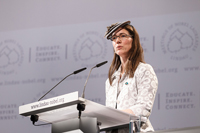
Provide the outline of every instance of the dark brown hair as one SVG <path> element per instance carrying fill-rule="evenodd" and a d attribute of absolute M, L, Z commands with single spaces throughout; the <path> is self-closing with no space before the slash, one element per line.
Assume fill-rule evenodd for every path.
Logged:
<path fill-rule="evenodd" d="M 132 46 L 129 52 L 129 56 L 125 69 L 125 74 L 129 76 L 131 78 L 133 77 L 136 69 L 140 62 L 143 62 L 144 64 L 144 58 L 143 49 L 140 43 L 139 35 L 138 34 L 134 27 L 130 25 L 127 25 L 121 28 L 127 30 L 132 37 L 133 41 L 132 42 Z M 114 55 L 113 60 L 109 69 L 109 71 L 108 76 L 110 84 L 112 85 L 113 78 L 112 75 L 113 75 L 115 71 L 117 71 L 121 64 L 121 61 L 119 55 L 118 56 L 115 52 Z"/>

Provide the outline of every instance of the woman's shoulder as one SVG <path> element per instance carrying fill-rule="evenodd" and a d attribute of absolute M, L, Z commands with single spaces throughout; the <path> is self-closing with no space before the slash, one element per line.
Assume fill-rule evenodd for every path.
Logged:
<path fill-rule="evenodd" d="M 153 68 L 150 64 L 146 63 L 144 63 L 140 62 L 136 70 L 136 72 L 143 72 L 148 70 L 152 72 L 154 72 Z"/>
<path fill-rule="evenodd" d="M 140 62 L 137 68 L 143 68 L 141 67 L 149 68 L 153 68 L 150 64 L 146 63 Z"/>
<path fill-rule="evenodd" d="M 105 83 L 108 84 L 109 83 L 109 79 L 108 77 Z"/>

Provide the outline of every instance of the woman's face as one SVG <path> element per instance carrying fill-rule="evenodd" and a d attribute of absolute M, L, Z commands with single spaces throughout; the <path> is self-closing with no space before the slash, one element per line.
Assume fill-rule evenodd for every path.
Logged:
<path fill-rule="evenodd" d="M 129 50 L 130 50 L 132 46 L 132 43 L 133 39 L 129 36 L 125 37 L 122 35 L 130 35 L 128 31 L 124 29 L 121 29 L 117 30 L 117 31 L 113 33 L 112 37 L 115 36 L 116 40 L 112 41 L 113 47 L 116 54 L 123 58 L 128 58 L 129 54 L 128 56 Z M 121 35 L 121 37 L 117 37 L 119 36 Z"/>

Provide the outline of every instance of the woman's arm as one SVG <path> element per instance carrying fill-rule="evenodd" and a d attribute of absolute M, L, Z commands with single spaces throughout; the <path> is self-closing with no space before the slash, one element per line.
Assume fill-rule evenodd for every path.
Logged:
<path fill-rule="evenodd" d="M 123 111 L 127 113 L 139 116 L 140 115 L 147 117 L 151 114 L 151 110 L 152 110 L 155 97 L 157 91 L 158 83 L 157 77 L 153 69 L 150 65 L 146 64 L 142 64 L 144 65 L 139 66 L 137 71 L 135 72 L 136 84 L 138 92 L 137 99 L 137 100 L 134 105 L 127 109 L 121 111 Z"/>

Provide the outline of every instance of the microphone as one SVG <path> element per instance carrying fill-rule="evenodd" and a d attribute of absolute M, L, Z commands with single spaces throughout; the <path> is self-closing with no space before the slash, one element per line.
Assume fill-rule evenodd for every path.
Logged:
<path fill-rule="evenodd" d="M 84 70 L 86 70 L 86 66 L 85 68 L 80 69 L 73 72 L 73 74 L 76 74 Z"/>
<path fill-rule="evenodd" d="M 107 63 L 107 61 L 103 61 L 105 62 L 100 63 L 93 67 L 91 69 L 86 80 L 84 87 L 83 92 L 81 97 L 84 98 L 85 96 L 85 91 L 86 85 L 90 75 L 93 68 L 99 67 Z"/>
<path fill-rule="evenodd" d="M 99 67 L 107 63 L 107 61 L 104 61 L 104 62 L 97 64 L 96 67 Z"/>
<path fill-rule="evenodd" d="M 42 96 L 38 101 L 39 101 L 44 97 L 58 85 L 68 77 L 74 74 L 76 74 L 82 71 L 86 70 L 86 67 L 75 71 L 72 73 L 68 75 L 64 78 L 51 89 Z"/>

